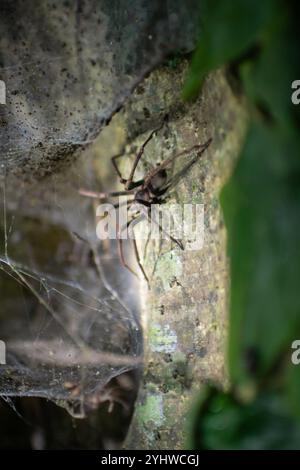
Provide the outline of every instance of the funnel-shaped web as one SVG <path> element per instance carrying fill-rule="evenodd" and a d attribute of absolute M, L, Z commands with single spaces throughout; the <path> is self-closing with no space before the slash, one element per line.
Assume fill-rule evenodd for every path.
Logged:
<path fill-rule="evenodd" d="M 1 38 L 0 59 L 0 79 L 6 84 L 6 104 L 0 107 L 1 220 L 0 287 L 1 298 L 0 321 L 0 339 L 6 342 L 6 365 L 0 365 L 0 395 L 5 396 L 42 396 L 59 403 L 76 416 L 83 416 L 87 410 L 97 407 L 102 387 L 113 377 L 141 364 L 142 345 L 135 286 L 120 267 L 114 242 L 103 244 L 96 239 L 94 218 L 88 201 L 83 201 L 78 194 L 79 187 L 90 187 L 92 161 L 74 157 L 97 136 L 103 127 L 150 70 L 171 54 L 191 51 L 197 35 L 199 12 L 199 0 L 145 1 L 89 0 L 15 1 L 3 0 L 1 4 L 0 29 Z"/>

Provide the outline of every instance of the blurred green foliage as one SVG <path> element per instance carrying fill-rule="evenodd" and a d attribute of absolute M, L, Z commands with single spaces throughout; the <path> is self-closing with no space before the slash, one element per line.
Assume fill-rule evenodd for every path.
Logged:
<path fill-rule="evenodd" d="M 207 400 L 223 402 L 219 411 L 212 411 L 211 406 L 200 405 L 201 417 L 195 425 L 192 447 L 206 448 L 300 448 L 300 367 L 291 363 L 291 343 L 300 337 L 300 151 L 300 107 L 291 103 L 292 81 L 300 79 L 299 2 L 275 0 L 205 0 L 203 4 L 203 22 L 202 35 L 193 59 L 183 93 L 186 99 L 194 98 L 198 94 L 206 74 L 217 67 L 225 65 L 236 86 L 247 98 L 250 116 L 248 133 L 233 175 L 222 192 L 221 200 L 228 232 L 228 250 L 231 262 L 231 297 L 229 343 L 229 365 L 231 389 L 227 394 L 210 390 Z M 252 398 L 242 399 L 245 390 L 253 390 Z"/>
<path fill-rule="evenodd" d="M 242 404 L 231 395 L 211 389 L 204 403 L 198 403 L 198 413 L 194 428 L 194 439 L 200 449 L 241 450 L 255 450 L 300 449 L 300 427 L 290 414 L 288 407 L 281 394 L 273 392 L 262 393 L 248 404 Z"/>

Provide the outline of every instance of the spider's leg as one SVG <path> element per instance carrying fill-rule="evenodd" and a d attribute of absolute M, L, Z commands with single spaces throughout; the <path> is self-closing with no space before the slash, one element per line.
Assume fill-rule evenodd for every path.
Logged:
<path fill-rule="evenodd" d="M 182 242 L 180 240 L 176 239 L 170 234 L 167 233 L 162 227 L 159 223 L 155 222 L 158 226 L 160 230 L 164 233 L 167 238 L 168 238 L 173 242 L 182 250 L 184 250 L 184 246 Z"/>
<path fill-rule="evenodd" d="M 118 209 L 117 210 L 124 206 L 127 207 L 127 211 L 131 206 L 134 201 L 134 199 L 130 200 L 128 200 L 116 203 L 112 205 L 114 209 Z M 106 218 L 109 214 L 108 210 L 101 218 L 102 219 Z"/>
<path fill-rule="evenodd" d="M 146 146 L 152 138 L 154 134 L 158 131 L 163 127 L 164 123 L 162 123 L 159 127 L 153 130 L 145 141 L 140 148 L 138 153 L 135 158 L 130 174 L 125 186 L 126 189 L 131 189 L 133 184 L 133 179 L 135 171 L 140 160 L 144 152 Z"/>
<path fill-rule="evenodd" d="M 122 174 L 116 162 L 117 159 L 125 155 L 123 152 L 122 154 L 118 154 L 111 158 L 112 163 L 119 177 L 121 185 L 122 184 L 127 185 L 127 179 L 123 178 Z M 131 181 L 130 188 L 131 189 L 133 189 L 143 184 L 144 180 L 140 180 L 136 182 Z"/>
<path fill-rule="evenodd" d="M 125 156 L 127 154 L 123 153 L 119 153 L 113 157 L 111 157 L 111 160 L 115 170 L 118 175 L 120 179 L 120 183 L 127 185 L 125 187 L 127 188 L 128 181 L 125 177 L 124 179 L 123 176 L 118 166 L 116 161 L 117 159 Z M 135 182 L 132 181 L 133 175 L 132 176 L 130 185 L 130 189 L 134 189 L 143 184 L 144 180 L 140 180 Z"/>
<path fill-rule="evenodd" d="M 120 170 L 117 164 L 116 160 L 120 158 L 121 157 L 125 156 L 125 153 L 123 152 L 121 153 L 116 155 L 112 157 L 111 156 L 111 161 L 115 169 L 115 170 L 119 177 L 122 184 L 124 184 L 126 183 L 126 179 L 124 179 Z"/>
<path fill-rule="evenodd" d="M 117 159 L 126 155 L 125 153 L 121 153 L 111 157 L 111 160 L 117 174 L 118 174 L 120 181 L 121 184 L 127 184 L 127 179 L 123 178 L 122 174 L 116 162 Z M 131 182 L 130 189 L 133 189 L 143 184 L 143 180 L 140 180 L 136 182 Z"/>
<path fill-rule="evenodd" d="M 183 169 L 179 170 L 175 175 L 170 178 L 166 185 L 163 189 L 163 194 L 168 191 L 177 184 L 178 184 L 181 179 L 197 161 L 203 152 L 202 150 L 201 153 L 197 153 L 197 155 L 184 166 Z"/>
<path fill-rule="evenodd" d="M 136 273 L 128 264 L 125 259 L 123 248 L 123 241 L 120 237 L 121 233 L 126 229 L 130 229 L 133 235 L 132 239 L 136 260 L 145 280 L 147 283 L 149 289 L 150 289 L 149 284 L 149 280 L 146 274 L 141 262 L 137 245 L 135 238 L 134 232 L 133 230 L 135 225 L 141 221 L 144 217 L 144 214 L 140 214 L 128 221 L 126 225 L 122 227 L 118 230 L 118 245 L 120 258 L 123 266 L 129 270 L 133 274 L 138 277 Z M 132 223 L 134 226 L 131 227 Z"/>
<path fill-rule="evenodd" d="M 110 197 L 115 197 L 128 195 L 133 194 L 133 190 L 129 190 L 110 192 L 96 192 L 88 190 L 83 189 L 79 189 L 79 194 L 86 197 L 97 199 L 106 199 Z"/>
<path fill-rule="evenodd" d="M 141 261 L 137 245 L 134 233 L 134 226 L 139 223 L 142 219 L 143 217 L 143 213 L 142 215 L 135 219 L 132 219 L 128 225 L 133 235 L 132 239 L 136 260 L 146 282 L 148 286 L 149 291 L 150 289 L 150 287 L 149 280 L 144 269 L 142 264 Z M 132 228 L 131 226 L 132 224 Z"/>
<path fill-rule="evenodd" d="M 150 289 L 150 287 L 149 280 L 144 269 L 140 259 L 139 253 L 137 245 L 135 238 L 132 239 L 133 243 L 134 249 L 137 262 L 142 273 L 147 284 L 149 291 Z"/>
<path fill-rule="evenodd" d="M 134 201 L 134 199 L 130 199 L 130 200 L 123 201 L 118 203 L 113 204 L 113 206 L 115 209 L 119 209 L 121 207 L 127 206 L 129 208 Z"/>
<path fill-rule="evenodd" d="M 151 237 L 151 230 L 149 230 L 148 233 L 144 248 L 143 253 L 143 261 L 146 257 L 148 247 Z"/>
<path fill-rule="evenodd" d="M 119 235 L 117 238 L 118 245 L 118 249 L 119 255 L 121 262 L 122 265 L 131 272 L 134 276 L 138 277 L 134 270 L 127 264 L 127 263 L 125 259 L 123 248 L 123 242 L 122 237 L 121 239 Z"/>
<path fill-rule="evenodd" d="M 211 137 L 207 142 L 203 144 L 195 145 L 192 147 L 188 149 L 186 149 L 174 155 L 173 155 L 166 159 L 162 162 L 150 172 L 149 173 L 145 179 L 145 183 L 146 187 L 149 183 L 151 183 L 152 178 L 157 175 L 160 171 L 164 169 L 179 157 L 190 152 L 194 150 L 198 150 L 197 159 L 201 156 L 203 152 L 207 149 L 210 144 L 212 140 Z"/>
<path fill-rule="evenodd" d="M 120 259 L 123 266 L 127 269 L 134 275 L 138 277 L 134 270 L 129 266 L 125 259 L 123 247 L 123 240 L 121 237 L 122 232 L 126 229 L 127 229 L 131 222 L 135 220 L 135 218 L 133 215 L 132 219 L 122 226 L 117 225 L 117 234 L 118 250 Z"/>
<path fill-rule="evenodd" d="M 151 214 L 148 207 L 148 210 L 143 212 L 146 216 L 148 220 L 151 223 L 149 224 L 154 223 L 167 238 L 173 242 L 178 245 L 181 250 L 184 250 L 184 247 L 181 241 L 174 238 L 172 235 L 165 231 L 159 222 L 154 219 L 156 218 L 151 217 Z"/>

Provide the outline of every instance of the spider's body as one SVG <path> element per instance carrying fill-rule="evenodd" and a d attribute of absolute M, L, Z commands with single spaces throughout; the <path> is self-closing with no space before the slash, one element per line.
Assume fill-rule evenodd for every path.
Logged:
<path fill-rule="evenodd" d="M 165 169 L 161 169 L 155 175 L 151 177 L 147 183 L 153 195 L 159 195 L 159 194 L 164 187 L 167 182 L 167 172 Z"/>
<path fill-rule="evenodd" d="M 154 196 L 151 193 L 150 189 L 148 188 L 141 188 L 143 189 L 139 189 L 135 194 L 134 199 L 135 202 L 146 205 L 146 206 L 150 205 L 153 201 Z"/>
<path fill-rule="evenodd" d="M 165 186 L 167 182 L 167 172 L 164 168 L 152 177 L 148 179 L 145 179 L 140 189 L 137 190 L 134 196 L 134 201 L 147 206 L 150 207 L 151 204 L 158 204 L 162 202 L 161 196 L 166 192 Z"/>
<path fill-rule="evenodd" d="M 181 152 L 168 158 L 147 173 L 144 178 L 138 181 L 133 180 L 135 171 L 147 144 L 158 129 L 152 132 L 141 147 L 135 159 L 128 179 L 124 179 L 116 163 L 116 159 L 122 156 L 122 153 L 112 158 L 112 162 L 121 182 L 124 186 L 124 191 L 120 191 L 109 193 L 96 193 L 84 190 L 79 191 L 82 195 L 99 199 L 103 199 L 125 195 L 133 195 L 133 199 L 126 203 L 128 210 L 136 202 L 140 207 L 140 214 L 133 216 L 125 227 L 119 227 L 118 236 L 119 251 L 122 264 L 135 274 L 125 261 L 123 252 L 121 232 L 132 224 L 132 231 L 134 225 L 145 217 L 150 219 L 151 215 L 151 204 L 160 204 L 164 202 L 168 191 L 189 168 L 197 161 L 200 156 L 209 145 L 212 139 L 209 139 L 204 145 L 195 145 L 189 149 Z M 197 151 L 196 156 L 190 160 L 188 164 L 172 178 L 168 179 L 168 173 L 166 169 L 175 159 L 182 155 L 193 151 Z M 133 240 L 135 252 L 139 266 L 147 282 L 149 282 L 139 258 L 135 237 Z M 157 221 L 156 223 L 163 232 L 182 249 L 184 249 L 181 242 L 173 238 L 170 234 L 166 234 Z M 117 203 L 115 207 L 120 206 Z"/>

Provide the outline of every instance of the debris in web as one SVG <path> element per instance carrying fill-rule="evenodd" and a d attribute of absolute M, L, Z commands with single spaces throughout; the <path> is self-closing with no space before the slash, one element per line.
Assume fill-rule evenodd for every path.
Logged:
<path fill-rule="evenodd" d="M 4 181 L 2 197 L 2 253 L 0 259 L 0 277 L 1 307 L 0 324 L 1 338 L 6 343 L 6 365 L 1 367 L 0 383 L 1 395 L 6 397 L 25 396 L 38 396 L 47 398 L 65 407 L 73 416 L 82 417 L 96 402 L 100 404 L 103 387 L 115 376 L 140 366 L 142 361 L 142 339 L 138 316 L 138 303 L 135 293 L 136 289 L 125 271 L 121 269 L 114 243 L 105 251 L 95 235 L 95 227 L 92 213 L 88 214 L 76 189 L 69 186 L 64 198 L 54 190 L 52 200 L 47 200 L 48 212 L 45 218 L 41 216 L 46 203 L 27 191 L 26 197 L 34 199 L 28 206 L 28 214 L 16 206 L 14 210 L 7 205 L 6 186 Z M 126 288 L 128 295 L 122 297 L 120 283 Z M 49 220 L 49 214 L 55 215 L 56 222 Z M 113 271 L 114 275 L 106 275 Z"/>

